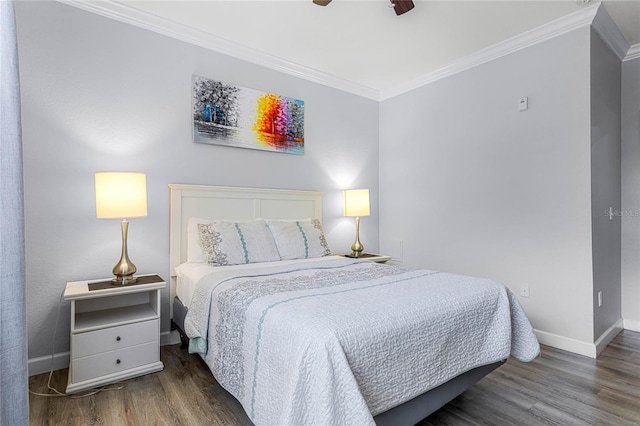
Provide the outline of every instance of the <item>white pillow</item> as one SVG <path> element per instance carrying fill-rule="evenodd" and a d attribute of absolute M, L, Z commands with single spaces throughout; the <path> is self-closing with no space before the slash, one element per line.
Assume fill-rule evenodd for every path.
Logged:
<path fill-rule="evenodd" d="M 273 238 L 264 219 L 250 222 L 215 221 L 208 224 L 199 223 L 197 226 L 206 262 L 214 266 L 234 265 L 261 262 L 279 261 L 280 257 Z"/>
<path fill-rule="evenodd" d="M 306 219 L 302 220 L 265 220 L 274 238 L 281 260 L 302 259 L 321 257 L 332 255 L 325 237 L 321 223 L 318 219 Z"/>

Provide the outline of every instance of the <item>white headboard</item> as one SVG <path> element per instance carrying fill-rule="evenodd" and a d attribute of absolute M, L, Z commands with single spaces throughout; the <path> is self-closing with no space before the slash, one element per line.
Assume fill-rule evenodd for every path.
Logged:
<path fill-rule="evenodd" d="M 170 254 L 171 298 L 172 302 L 175 294 L 175 267 L 187 260 L 187 222 L 190 217 L 197 217 L 218 220 L 249 220 L 258 218 L 279 219 L 316 218 L 322 220 L 322 192 L 310 191 L 211 186 L 195 185 L 170 184 Z"/>

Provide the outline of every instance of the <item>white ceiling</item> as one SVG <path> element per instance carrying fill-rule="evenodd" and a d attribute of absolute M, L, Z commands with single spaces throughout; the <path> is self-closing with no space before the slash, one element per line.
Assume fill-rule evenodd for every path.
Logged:
<path fill-rule="evenodd" d="M 210 1 L 138 1 L 120 0 L 119 3 L 259 51 L 294 64 L 298 64 L 379 91 L 383 91 L 442 68 L 473 53 L 592 5 L 579 0 L 533 1 L 460 1 L 456 0 L 440 1 L 414 0 L 415 9 L 401 16 L 396 16 L 388 0 L 335 0 L 325 7 L 314 5 L 311 0 Z M 640 43 L 640 0 L 628 1 L 604 1 L 604 5 L 631 46 Z"/>

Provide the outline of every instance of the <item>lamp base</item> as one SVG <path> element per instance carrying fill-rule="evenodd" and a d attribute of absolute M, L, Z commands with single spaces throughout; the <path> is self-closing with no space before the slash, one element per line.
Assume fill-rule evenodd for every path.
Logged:
<path fill-rule="evenodd" d="M 115 277 L 112 281 L 112 285 L 125 285 L 137 282 L 137 279 L 134 275 L 137 271 L 136 267 L 131 261 L 128 256 L 127 243 L 128 223 L 126 220 L 122 220 L 121 224 L 122 242 L 122 248 L 121 257 L 118 263 L 113 267 L 112 272 Z"/>
<path fill-rule="evenodd" d="M 367 254 L 360 252 L 361 253 L 353 252 L 349 254 L 345 254 L 344 256 L 350 258 L 360 258 L 367 257 Z"/>
<path fill-rule="evenodd" d="M 363 253 L 364 248 L 359 239 L 359 230 L 360 218 L 358 217 L 357 216 L 355 221 L 356 227 L 356 235 L 355 240 L 351 247 L 352 252 L 349 256 L 349 257 L 356 258 L 360 257 Z"/>
<path fill-rule="evenodd" d="M 117 285 L 122 286 L 135 283 L 137 282 L 137 278 L 132 275 L 125 277 L 117 276 L 111 280 L 111 285 Z"/>

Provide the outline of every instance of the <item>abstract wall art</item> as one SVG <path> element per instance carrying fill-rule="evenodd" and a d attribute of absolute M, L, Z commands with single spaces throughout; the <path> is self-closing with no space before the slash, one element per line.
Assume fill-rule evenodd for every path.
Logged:
<path fill-rule="evenodd" d="M 193 130 L 194 142 L 296 154 L 304 155 L 304 101 L 255 90 L 199 76 L 193 76 Z"/>

